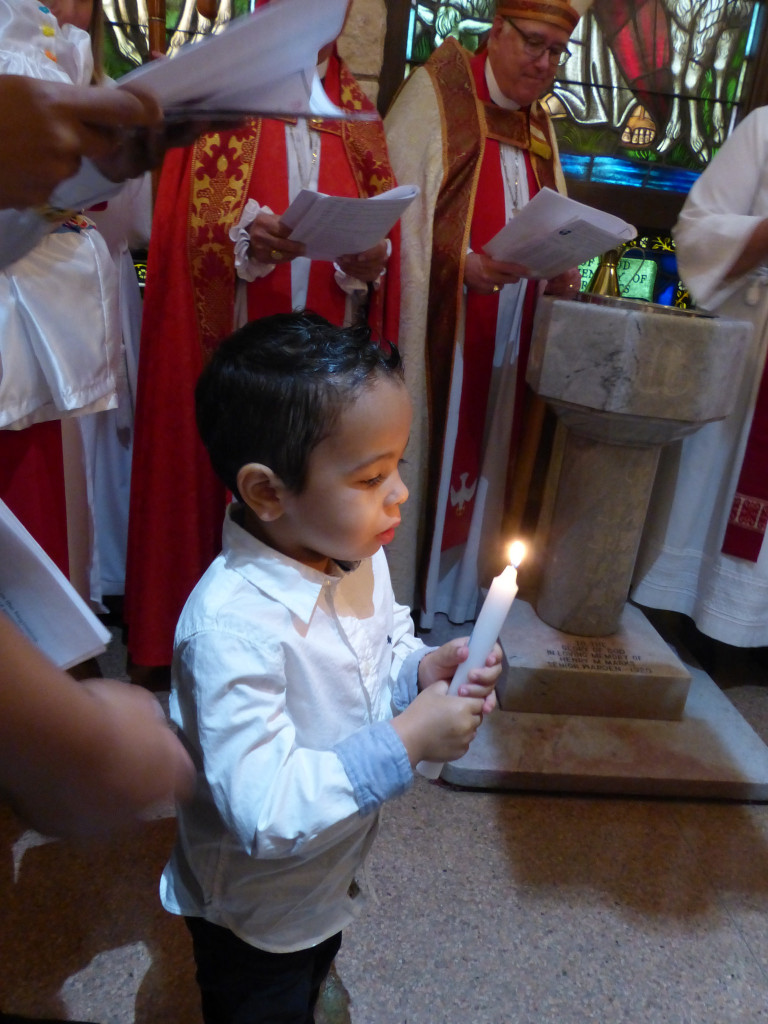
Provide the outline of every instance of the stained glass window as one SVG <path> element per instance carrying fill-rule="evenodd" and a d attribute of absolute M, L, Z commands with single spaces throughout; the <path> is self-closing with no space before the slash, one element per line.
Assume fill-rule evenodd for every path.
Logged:
<path fill-rule="evenodd" d="M 544 101 L 554 118 L 566 176 L 576 180 L 685 192 L 736 123 L 755 68 L 755 57 L 764 19 L 763 4 L 754 0 L 594 0 L 593 6 L 581 20 L 569 42 L 572 57 L 558 70 L 554 88 Z M 495 0 L 412 0 L 406 57 L 408 69 L 421 62 L 450 34 L 468 48 L 475 51 L 492 21 Z"/>
<path fill-rule="evenodd" d="M 617 264 L 618 289 L 623 297 L 652 302 L 662 305 L 688 308 L 692 305 L 690 294 L 679 279 L 673 241 L 668 235 L 639 236 L 622 247 L 622 252 Z M 581 290 L 588 290 L 600 262 L 599 256 L 580 264 Z"/>
<path fill-rule="evenodd" d="M 571 188 L 614 188 L 630 196 L 637 190 L 638 217 L 632 217 L 633 201 L 620 214 L 636 223 L 646 223 L 654 194 L 681 200 L 743 114 L 755 76 L 758 51 L 765 26 L 765 8 L 761 0 L 595 0 L 568 42 L 571 58 L 558 68 L 552 91 L 543 99 L 554 121 L 564 172 Z M 449 36 L 457 38 L 468 50 L 476 51 L 492 23 L 496 0 L 410 0 L 405 67 L 406 75 Z M 673 242 L 667 233 L 639 238 L 623 254 L 617 268 L 622 294 L 669 305 L 689 306 L 691 298 L 678 279 Z M 587 287 L 598 264 L 597 258 L 581 266 L 582 288 Z"/>
<path fill-rule="evenodd" d="M 106 70 L 109 75 L 116 78 L 149 59 L 148 3 L 144 0 L 102 0 L 107 23 L 106 44 Z M 219 0 L 217 17 L 213 23 L 198 12 L 196 0 L 165 0 L 166 51 L 170 56 L 185 42 L 192 41 L 221 27 L 233 17 L 253 9 L 255 0 Z"/>

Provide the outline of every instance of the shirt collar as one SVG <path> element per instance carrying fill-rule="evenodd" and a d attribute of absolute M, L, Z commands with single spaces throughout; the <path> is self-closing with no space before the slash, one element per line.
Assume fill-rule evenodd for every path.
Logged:
<path fill-rule="evenodd" d="M 258 588 L 272 599 L 279 602 L 304 623 L 309 623 L 323 588 L 338 586 L 339 581 L 348 573 L 334 564 L 328 573 L 320 572 L 281 553 L 250 534 L 241 524 L 243 505 L 233 501 L 227 508 L 223 531 L 223 552 L 228 568 L 237 572 L 247 581 Z"/>
<path fill-rule="evenodd" d="M 485 78 L 492 101 L 499 106 L 508 110 L 519 110 L 521 105 L 504 95 L 498 84 L 492 69 L 490 59 L 487 59 L 485 63 Z"/>

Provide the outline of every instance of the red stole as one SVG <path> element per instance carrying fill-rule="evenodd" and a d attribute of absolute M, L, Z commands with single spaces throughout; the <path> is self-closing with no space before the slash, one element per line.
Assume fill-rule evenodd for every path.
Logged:
<path fill-rule="evenodd" d="M 194 288 L 193 294 L 203 349 L 209 351 L 232 331 L 234 319 L 234 249 L 228 233 L 238 221 L 249 196 L 280 214 L 288 207 L 287 162 L 284 120 L 259 119 L 235 130 L 203 136 L 195 145 L 190 177 L 188 229 L 185 247 Z M 331 194 L 367 197 L 390 190 L 396 183 L 389 161 L 381 119 L 345 123 L 313 117 L 311 126 L 321 134 L 319 191 Z M 248 316 L 258 317 L 292 310 L 289 263 L 284 263 L 248 286 Z M 346 299 L 334 279 L 333 263 L 327 262 L 312 264 L 306 305 L 333 322 L 342 324 Z M 335 51 L 329 59 L 323 88 L 331 101 L 345 110 L 374 112 L 374 108 Z M 396 260 L 374 296 L 369 309 L 369 322 L 374 332 L 395 339 L 399 317 L 399 274 Z M 399 232 L 392 231 L 393 251 L 399 244 Z"/>
<path fill-rule="evenodd" d="M 722 548 L 723 553 L 756 562 L 759 555 L 768 524 L 768 363 L 764 368 L 742 466 L 730 513 Z"/>
<path fill-rule="evenodd" d="M 156 199 L 144 297 L 132 468 L 124 614 L 130 659 L 140 665 L 154 666 L 170 664 L 175 623 L 191 590 L 219 548 L 227 489 L 217 480 L 196 429 L 193 392 L 206 358 L 204 338 L 212 328 L 202 330 L 195 301 L 198 268 L 186 255 L 194 149 L 170 149 L 164 162 Z M 225 309 L 235 283 L 217 288 L 215 250 L 212 245 L 201 255 L 199 274 L 204 281 L 206 265 L 211 269 L 211 309 Z M 224 191 L 210 194 L 208 206 L 222 210 L 226 196 Z"/>
<path fill-rule="evenodd" d="M 484 450 L 483 443 L 494 356 L 499 294 L 482 295 L 469 290 L 466 297 L 464 360 L 458 424 L 449 492 L 447 499 L 441 549 L 445 550 L 467 542 Z M 470 231 L 470 247 L 473 252 L 481 252 L 484 245 L 505 225 L 506 215 L 499 142 L 489 130 L 481 161 Z M 537 286 L 536 282 L 528 282 L 519 343 L 518 364 L 511 451 L 515 450 L 521 427 L 525 375 Z M 485 54 L 470 61 L 478 100 L 491 104 L 485 76 Z M 529 152 L 523 150 L 530 199 L 539 191 Z"/>
<path fill-rule="evenodd" d="M 286 149 L 286 132 L 284 122 L 265 120 L 262 126 L 262 134 L 252 176 L 252 192 L 257 194 L 259 202 L 279 214 L 289 206 L 288 190 L 288 165 Z M 291 291 L 291 263 L 277 263 L 269 274 L 250 283 L 247 290 L 249 319 L 285 312 L 292 308 Z M 341 138 L 337 133 L 322 132 L 322 155 L 319 168 L 318 192 L 342 196 L 356 196 L 358 191 Z M 334 281 L 334 264 L 327 261 L 313 261 L 310 266 L 306 306 L 334 323 L 342 324 L 345 308 L 345 294 Z"/>
<path fill-rule="evenodd" d="M 433 214 L 433 237 L 427 317 L 426 366 L 429 409 L 429 457 L 424 518 L 425 526 L 420 579 L 426 578 L 437 514 L 437 497 L 446 433 L 447 410 L 463 292 L 464 265 L 474 213 L 491 200 L 478 192 L 484 150 L 490 140 L 502 140 L 525 151 L 527 165 L 532 168 L 538 186 L 558 187 L 549 119 L 536 103 L 530 110 L 508 111 L 478 98 L 478 84 L 487 98 L 484 76 L 485 53 L 474 58 L 451 37 L 429 59 L 424 67 L 432 80 L 444 130 L 444 176 Z M 486 318 L 495 324 L 497 306 L 492 296 L 479 301 L 490 303 Z M 520 387 L 524 387 L 524 364 L 520 364 Z M 483 409 L 487 403 L 487 390 L 482 397 Z"/>

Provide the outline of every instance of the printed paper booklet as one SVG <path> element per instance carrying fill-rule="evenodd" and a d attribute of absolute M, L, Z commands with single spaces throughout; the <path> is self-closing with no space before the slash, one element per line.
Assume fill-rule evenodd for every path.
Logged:
<path fill-rule="evenodd" d="M 534 198 L 515 214 L 483 249 L 495 260 L 517 263 L 527 267 L 532 277 L 548 279 L 636 237 L 637 231 L 633 226 L 617 217 L 571 199 L 545 186 Z"/>
<path fill-rule="evenodd" d="M 91 611 L 69 581 L 43 549 L 4 503 L 0 500 L 0 610 L 57 665 L 65 670 L 103 652 L 112 634 Z"/>
<path fill-rule="evenodd" d="M 181 47 L 174 56 L 150 61 L 120 78 L 116 87 L 125 88 L 134 84 L 153 93 L 163 108 L 167 118 L 175 120 L 209 119 L 214 120 L 242 119 L 249 114 L 315 115 L 333 118 L 346 118 L 350 116 L 329 101 L 316 74 L 317 52 L 336 38 L 342 28 L 347 5 L 345 0 L 272 0 L 271 2 L 229 22 L 222 31 Z"/>
<path fill-rule="evenodd" d="M 280 219 L 283 223 L 293 229 L 289 238 L 306 244 L 306 257 L 317 260 L 334 260 L 341 256 L 365 252 L 386 236 L 407 207 L 420 194 L 417 186 L 402 185 L 373 197 L 337 197 L 302 189 Z"/>

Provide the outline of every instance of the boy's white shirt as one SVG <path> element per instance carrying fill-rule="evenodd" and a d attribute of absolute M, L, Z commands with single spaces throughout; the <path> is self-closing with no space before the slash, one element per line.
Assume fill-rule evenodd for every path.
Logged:
<path fill-rule="evenodd" d="M 416 695 L 418 662 L 429 649 L 414 636 L 409 609 L 395 603 L 383 550 L 350 572 L 326 575 L 287 558 L 252 537 L 233 519 L 233 505 L 225 521 L 223 551 L 203 577 L 185 606 L 176 633 L 171 712 L 201 770 L 195 800 L 179 810 L 177 843 L 160 885 L 163 905 L 172 912 L 203 917 L 230 930 L 249 943 L 272 952 L 286 952 L 310 947 L 342 929 L 360 911 L 361 898 L 347 892 L 374 839 L 380 803 L 406 790 L 413 776 L 403 743 L 388 722 L 394 705 L 401 709 Z"/>

